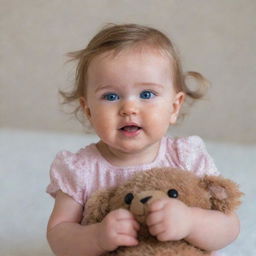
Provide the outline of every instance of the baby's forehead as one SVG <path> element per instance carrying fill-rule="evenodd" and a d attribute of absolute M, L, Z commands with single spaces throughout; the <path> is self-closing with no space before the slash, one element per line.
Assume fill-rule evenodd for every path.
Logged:
<path fill-rule="evenodd" d="M 121 78 L 122 80 L 127 79 L 127 83 L 132 79 L 134 79 L 130 82 L 161 82 L 165 83 L 171 79 L 172 80 L 174 73 L 172 62 L 168 56 L 163 54 L 158 51 L 152 50 L 152 51 L 144 49 L 140 50 L 130 49 L 124 49 L 116 53 L 114 50 L 102 53 L 94 57 L 91 61 L 88 67 L 87 74 L 88 82 L 92 82 L 93 84 L 97 84 L 101 83 L 103 79 L 111 80 L 107 82 L 117 82 L 113 79 L 117 78 L 117 79 Z"/>
<path fill-rule="evenodd" d="M 134 58 L 145 58 L 148 56 L 153 56 L 157 59 L 166 61 L 170 62 L 167 64 L 171 64 L 172 59 L 171 55 L 162 49 L 145 47 L 144 48 L 140 47 L 141 48 L 135 47 L 128 47 L 124 48 L 120 48 L 108 50 L 98 53 L 94 56 L 93 56 L 89 62 L 89 66 L 91 66 L 95 64 L 95 63 L 118 62 L 123 59 L 127 59 L 127 57 Z"/>

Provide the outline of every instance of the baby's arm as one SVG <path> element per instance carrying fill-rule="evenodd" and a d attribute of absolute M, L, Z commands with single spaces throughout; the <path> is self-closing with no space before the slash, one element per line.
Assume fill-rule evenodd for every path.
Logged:
<path fill-rule="evenodd" d="M 132 215 L 127 210 L 116 210 L 107 215 L 104 220 L 100 223 L 84 226 L 79 224 L 82 217 L 83 207 L 72 199 L 72 198 L 58 190 L 54 208 L 49 220 L 47 230 L 47 239 L 55 255 L 60 256 L 69 256 L 73 255 L 80 256 L 84 255 L 97 256 L 114 249 L 119 246 L 123 245 L 130 246 L 137 244 L 136 236 L 138 228 L 139 228 Z"/>
<path fill-rule="evenodd" d="M 219 211 L 211 210 L 206 210 L 198 208 L 191 208 L 192 214 L 191 220 L 193 223 L 192 228 L 190 234 L 186 238 L 187 241 L 196 246 L 203 249 L 211 251 L 217 250 L 221 249 L 225 247 L 235 240 L 239 234 L 240 230 L 240 224 L 238 216 L 234 212 L 228 215 L 223 213 Z"/>
<path fill-rule="evenodd" d="M 165 241 L 185 239 L 192 244 L 202 249 L 209 251 L 218 250 L 226 246 L 236 239 L 239 233 L 239 228 L 240 226 L 238 218 L 235 213 L 228 215 L 224 214 L 218 211 L 212 210 L 207 210 L 199 208 L 188 207 L 181 201 L 174 199 L 165 199 L 154 202 L 149 205 L 149 215 L 147 219 L 147 223 L 151 234 L 157 237 L 158 240 Z"/>
<path fill-rule="evenodd" d="M 79 223 L 82 217 L 83 207 L 79 204 L 75 202 L 72 198 L 60 191 L 58 191 L 56 196 L 54 208 L 51 215 L 48 223 L 47 232 L 47 238 L 50 245 L 54 253 L 59 256 L 70 255 L 100 255 L 102 252 L 96 243 L 97 225 L 81 226 Z"/>

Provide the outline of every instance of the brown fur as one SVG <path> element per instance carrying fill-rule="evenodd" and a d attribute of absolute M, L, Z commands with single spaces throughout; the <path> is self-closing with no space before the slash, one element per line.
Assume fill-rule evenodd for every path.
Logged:
<path fill-rule="evenodd" d="M 140 242 L 138 246 L 132 247 L 120 247 L 116 250 L 104 255 L 121 256 L 197 256 L 210 255 L 210 253 L 195 247 L 184 240 L 176 241 L 160 242 L 154 237 L 150 235 L 145 224 L 145 220 L 147 213 L 147 204 L 142 204 L 140 200 L 148 196 L 152 196 L 148 202 L 164 197 L 168 197 L 167 191 L 171 189 L 177 190 L 179 194 L 177 199 L 192 207 L 197 207 L 205 209 L 209 209 L 218 210 L 226 214 L 228 214 L 235 210 L 240 203 L 240 198 L 242 194 L 239 190 L 238 185 L 231 181 L 220 176 L 206 176 L 201 178 L 190 172 L 178 169 L 168 168 L 157 168 L 137 173 L 129 180 L 124 184 L 118 187 L 96 192 L 88 201 L 85 208 L 86 216 L 81 224 L 89 224 L 101 222 L 106 215 L 111 211 L 120 208 L 128 209 L 133 213 L 135 217 L 141 224 L 140 231 L 138 237 Z M 124 198 L 129 192 L 135 196 L 130 205 L 124 202 Z"/>

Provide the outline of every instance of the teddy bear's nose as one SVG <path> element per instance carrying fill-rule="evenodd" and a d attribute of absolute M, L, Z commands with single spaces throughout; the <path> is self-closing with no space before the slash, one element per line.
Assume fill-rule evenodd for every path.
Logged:
<path fill-rule="evenodd" d="M 140 200 L 140 203 L 141 201 L 144 205 L 151 197 L 152 199 L 152 196 L 147 196 L 149 197 L 146 197 Z"/>

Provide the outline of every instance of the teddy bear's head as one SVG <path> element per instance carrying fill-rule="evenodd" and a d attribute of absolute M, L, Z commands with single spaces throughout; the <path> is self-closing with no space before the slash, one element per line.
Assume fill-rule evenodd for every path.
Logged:
<path fill-rule="evenodd" d="M 140 223 L 144 222 L 147 215 L 147 205 L 155 200 L 162 198 L 174 198 L 183 202 L 187 205 L 193 207 L 197 207 L 205 209 L 211 209 L 218 210 L 224 213 L 229 213 L 235 209 L 240 203 L 239 199 L 242 194 L 239 190 L 237 185 L 233 182 L 220 176 L 209 176 L 199 177 L 191 172 L 178 169 L 168 168 L 156 168 L 150 170 L 137 173 L 123 185 L 103 191 L 96 192 L 87 202 L 85 212 L 85 218 L 83 222 L 90 223 L 100 222 L 110 211 L 120 208 L 128 209 L 133 213 L 135 217 Z"/>

